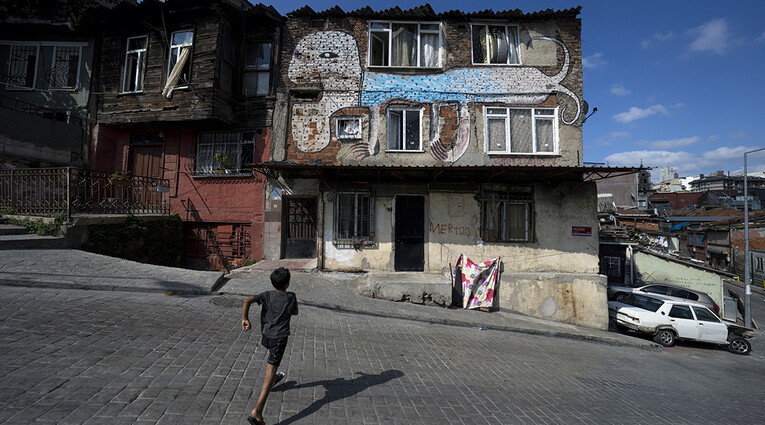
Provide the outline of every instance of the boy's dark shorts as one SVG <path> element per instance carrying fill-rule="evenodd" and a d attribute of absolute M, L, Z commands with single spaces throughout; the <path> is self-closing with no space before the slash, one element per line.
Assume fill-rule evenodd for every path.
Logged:
<path fill-rule="evenodd" d="M 288 338 L 287 336 L 276 338 L 270 338 L 262 335 L 261 345 L 269 350 L 268 358 L 267 363 L 275 366 L 279 366 L 285 351 Z"/>

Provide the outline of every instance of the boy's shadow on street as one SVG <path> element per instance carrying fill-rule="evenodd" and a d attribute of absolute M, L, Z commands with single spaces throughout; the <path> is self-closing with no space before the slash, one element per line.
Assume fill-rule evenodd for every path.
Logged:
<path fill-rule="evenodd" d="M 362 372 L 355 372 L 359 376 L 352 379 L 338 378 L 330 380 L 317 381 L 303 384 L 298 384 L 294 381 L 289 381 L 274 388 L 274 390 L 285 391 L 293 389 L 323 386 L 326 390 L 324 397 L 315 401 L 307 407 L 293 416 L 279 423 L 281 425 L 286 425 L 309 416 L 320 409 L 323 406 L 338 400 L 353 396 L 366 389 L 374 386 L 379 385 L 400 377 L 404 375 L 403 371 L 395 370 L 389 370 L 376 374 L 366 374 Z"/>

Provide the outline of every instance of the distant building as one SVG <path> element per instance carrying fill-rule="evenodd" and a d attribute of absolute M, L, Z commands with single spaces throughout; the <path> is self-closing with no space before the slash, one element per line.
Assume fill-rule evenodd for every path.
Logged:
<path fill-rule="evenodd" d="M 665 182 L 670 181 L 674 179 L 677 179 L 679 176 L 676 170 L 668 165 L 663 167 L 660 170 L 660 176 L 661 182 Z"/>
<path fill-rule="evenodd" d="M 705 176 L 702 174 L 699 179 L 690 182 L 691 190 L 697 191 L 734 189 L 743 190 L 743 185 L 744 175 L 738 175 L 730 176 L 723 174 L 725 173 L 719 170 L 716 174 Z M 765 188 L 765 178 L 761 177 L 750 176 L 746 179 L 750 190 L 762 187 Z"/>

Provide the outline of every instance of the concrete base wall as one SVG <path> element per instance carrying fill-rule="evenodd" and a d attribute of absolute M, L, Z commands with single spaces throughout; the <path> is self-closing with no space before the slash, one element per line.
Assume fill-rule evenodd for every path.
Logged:
<path fill-rule="evenodd" d="M 538 318 L 604 330 L 608 329 L 607 286 L 607 279 L 604 275 L 590 274 L 546 273 L 503 273 L 498 293 L 499 308 Z"/>

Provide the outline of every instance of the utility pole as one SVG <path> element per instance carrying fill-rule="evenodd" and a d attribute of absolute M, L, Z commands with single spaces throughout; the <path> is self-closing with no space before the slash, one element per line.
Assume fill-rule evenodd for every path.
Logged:
<path fill-rule="evenodd" d="M 745 326 L 751 329 L 751 275 L 750 277 L 751 261 L 749 251 L 749 210 L 748 189 L 747 166 L 747 154 L 765 150 L 765 148 L 761 148 L 755 150 L 744 152 L 744 196 L 745 206 L 744 210 L 745 214 L 744 219 L 745 241 Z"/>

